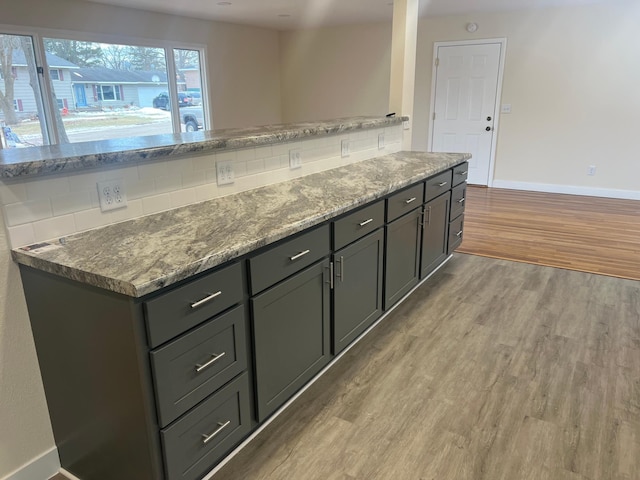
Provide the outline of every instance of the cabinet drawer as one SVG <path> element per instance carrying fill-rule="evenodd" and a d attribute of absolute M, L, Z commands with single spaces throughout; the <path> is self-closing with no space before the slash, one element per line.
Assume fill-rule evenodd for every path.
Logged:
<path fill-rule="evenodd" d="M 372 232 L 384 224 L 384 199 L 358 210 L 334 222 L 334 249 L 337 250 L 362 237 Z"/>
<path fill-rule="evenodd" d="M 244 370 L 247 366 L 244 306 L 239 306 L 217 318 L 208 322 L 187 334 L 152 352 L 151 357 L 160 425 L 165 426 L 187 411 Z"/>
<path fill-rule="evenodd" d="M 461 244 L 463 237 L 463 233 L 464 215 L 460 215 L 460 216 L 450 223 L 449 230 L 448 250 L 447 253 L 450 254 Z"/>
<path fill-rule="evenodd" d="M 448 170 L 426 180 L 425 203 L 436 197 L 449 190 L 450 190 L 452 181 L 452 170 Z"/>
<path fill-rule="evenodd" d="M 167 480 L 193 480 L 198 479 L 211 470 L 215 463 L 249 433 L 251 426 L 248 375 L 244 373 L 171 426 L 161 431 L 165 460 Z"/>
<path fill-rule="evenodd" d="M 406 213 L 421 205 L 424 194 L 424 183 L 420 183 L 392 195 L 386 200 L 387 204 L 387 222 L 393 221 Z"/>
<path fill-rule="evenodd" d="M 314 263 L 330 253 L 330 226 L 327 224 L 296 237 L 270 249 L 263 253 L 249 259 L 252 294 L 256 294 L 285 278 Z"/>
<path fill-rule="evenodd" d="M 186 331 L 241 301 L 243 297 L 243 285 L 241 265 L 236 263 L 201 278 L 146 302 L 145 307 L 149 341 L 151 349 Z"/>
<path fill-rule="evenodd" d="M 469 163 L 465 162 L 453 168 L 453 178 L 452 182 L 453 186 L 454 186 L 466 181 L 468 177 L 468 171 Z"/>
<path fill-rule="evenodd" d="M 450 217 L 452 221 L 454 219 L 464 212 L 465 208 L 466 198 L 466 183 L 462 183 L 452 189 L 451 204 L 451 210 Z"/>

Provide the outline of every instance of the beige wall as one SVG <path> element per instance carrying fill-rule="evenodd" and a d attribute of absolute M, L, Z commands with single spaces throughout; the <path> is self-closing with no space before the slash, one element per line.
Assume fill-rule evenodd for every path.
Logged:
<path fill-rule="evenodd" d="M 29 322 L 17 265 L 12 261 L 4 228 L 0 226 L 0 465 L 0 479 L 35 457 L 54 447 L 54 442 Z M 3 212 L 0 208 L 0 218 L 4 224 Z"/>
<path fill-rule="evenodd" d="M 18 8 L 2 8 L 0 23 L 13 26 L 57 29 L 186 42 L 207 45 L 209 82 L 212 89 L 211 102 L 215 128 L 222 128 L 281 122 L 279 39 L 277 31 L 182 18 L 121 8 L 74 0 L 22 0 Z M 0 479 L 54 447 L 54 443 L 17 266 L 11 260 L 4 228 L 0 228 Z"/>
<path fill-rule="evenodd" d="M 208 76 L 211 89 L 212 114 L 215 128 L 239 127 L 281 122 L 279 41 L 277 32 L 272 30 L 199 20 L 110 6 L 77 0 L 22 0 L 19 8 L 2 8 L 1 24 L 89 32 L 117 36 L 177 41 L 207 45 L 208 55 Z"/>
<path fill-rule="evenodd" d="M 281 69 L 283 100 L 283 121 L 288 122 L 327 119 L 357 115 L 384 115 L 388 113 L 392 27 L 390 23 L 325 28 L 281 33 Z"/>
<path fill-rule="evenodd" d="M 495 173 L 496 185 L 523 184 L 574 186 L 578 192 L 609 193 L 618 190 L 640 195 L 640 164 L 636 139 L 640 122 L 640 63 L 638 44 L 638 26 L 640 22 L 640 5 L 636 2 L 617 2 L 611 5 L 535 10 L 524 13 L 492 14 L 421 19 L 419 30 L 419 41 L 413 145 L 415 149 L 426 150 L 430 103 L 433 43 L 440 41 L 504 37 L 508 39 L 502 102 L 512 104 L 513 114 L 501 115 Z M 479 28 L 475 34 L 467 34 L 464 26 L 471 21 L 478 22 Z M 588 165 L 597 165 L 597 175 L 586 176 Z"/>

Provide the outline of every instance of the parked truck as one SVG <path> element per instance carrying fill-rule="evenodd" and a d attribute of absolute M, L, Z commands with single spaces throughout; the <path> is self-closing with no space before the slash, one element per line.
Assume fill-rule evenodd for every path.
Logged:
<path fill-rule="evenodd" d="M 204 124 L 204 113 L 202 107 L 198 107 L 194 106 L 190 107 L 189 106 L 180 108 L 179 113 L 180 111 L 181 122 L 184 126 L 185 131 L 190 132 L 194 132 L 199 130 L 203 128 Z"/>

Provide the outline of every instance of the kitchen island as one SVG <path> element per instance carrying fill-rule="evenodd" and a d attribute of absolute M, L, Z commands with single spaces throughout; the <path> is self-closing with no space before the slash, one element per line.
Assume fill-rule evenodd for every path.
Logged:
<path fill-rule="evenodd" d="M 462 236 L 467 154 L 437 154 L 398 152 L 297 178 L 13 250 L 14 259 L 19 262 L 54 432 L 63 468 L 84 480 L 132 478 L 143 480 L 199 479 L 212 470 L 230 451 L 276 415 L 333 362 L 447 260 Z"/>

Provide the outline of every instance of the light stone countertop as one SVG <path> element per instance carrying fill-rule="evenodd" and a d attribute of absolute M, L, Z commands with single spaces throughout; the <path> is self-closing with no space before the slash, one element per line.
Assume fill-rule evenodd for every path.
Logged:
<path fill-rule="evenodd" d="M 120 165 L 138 161 L 161 160 L 173 156 L 255 147 L 270 144 L 288 142 L 313 137 L 339 134 L 354 131 L 400 125 L 407 117 L 349 117 L 335 120 L 289 124 L 281 124 L 244 128 L 194 132 L 190 133 L 158 135 L 27 148 L 0 149 L 0 179 L 5 179 L 52 174 L 110 165 Z"/>
<path fill-rule="evenodd" d="M 19 248 L 12 251 L 14 260 L 22 264 L 84 283 L 133 297 L 143 296 L 313 226 L 454 166 L 470 158 L 469 154 L 401 152 L 360 162 L 272 185 L 76 234 L 51 242 L 43 248 L 30 251 Z"/>

